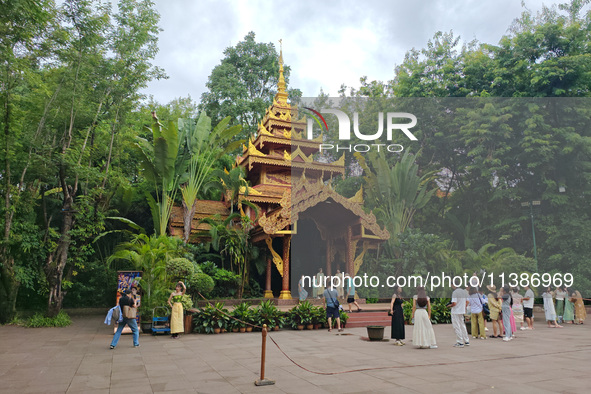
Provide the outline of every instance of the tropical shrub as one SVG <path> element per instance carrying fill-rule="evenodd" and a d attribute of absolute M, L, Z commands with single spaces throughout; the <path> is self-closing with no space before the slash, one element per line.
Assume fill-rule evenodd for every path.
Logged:
<path fill-rule="evenodd" d="M 26 327 L 38 328 L 39 327 L 63 327 L 71 325 L 71 320 L 68 314 L 62 310 L 54 317 L 46 317 L 39 313 L 37 313 L 30 318 L 26 324 Z"/>
<path fill-rule="evenodd" d="M 190 294 L 194 296 L 198 296 L 198 292 L 205 297 L 214 289 L 215 285 L 213 278 L 205 273 L 195 273 L 188 278 L 187 283 L 187 290 Z"/>
<path fill-rule="evenodd" d="M 194 264 L 189 260 L 182 257 L 170 259 L 166 263 L 166 272 L 168 276 L 169 280 L 176 281 L 182 280 L 186 280 L 194 274 L 195 270 Z"/>

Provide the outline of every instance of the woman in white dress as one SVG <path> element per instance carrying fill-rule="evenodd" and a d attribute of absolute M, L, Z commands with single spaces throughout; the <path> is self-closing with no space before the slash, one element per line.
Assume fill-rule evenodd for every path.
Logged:
<path fill-rule="evenodd" d="M 413 298 L 412 317 L 414 321 L 413 333 L 412 340 L 414 345 L 420 348 L 428 348 L 435 349 L 437 348 L 435 335 L 433 329 L 430 319 L 431 317 L 431 306 L 429 297 L 426 294 L 424 287 L 417 287 L 417 293 Z"/>
<path fill-rule="evenodd" d="M 511 295 L 513 302 L 512 308 L 514 316 L 515 322 L 520 324 L 520 330 L 525 330 L 523 325 L 524 321 L 523 296 L 519 294 L 520 289 L 518 286 L 512 289 Z"/>
<path fill-rule="evenodd" d="M 556 323 L 556 314 L 554 305 L 553 300 L 553 296 L 551 288 L 548 286 L 542 296 L 544 304 L 545 317 L 549 328 L 553 328 L 562 327 Z"/>

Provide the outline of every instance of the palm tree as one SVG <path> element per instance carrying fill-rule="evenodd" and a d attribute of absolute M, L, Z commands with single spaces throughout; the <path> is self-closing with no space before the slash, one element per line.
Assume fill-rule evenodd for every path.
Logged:
<path fill-rule="evenodd" d="M 182 240 L 164 235 L 158 236 L 148 236 L 142 233 L 134 236 L 131 241 L 122 243 L 118 245 L 114 253 L 108 258 L 107 263 L 110 264 L 117 260 L 121 260 L 130 262 L 136 270 L 142 271 L 142 276 L 140 285 L 145 293 L 145 297 L 142 303 L 148 309 L 155 306 L 163 296 L 165 300 L 165 293 L 168 287 L 166 275 L 166 264 L 168 260 L 182 256 Z"/>
<path fill-rule="evenodd" d="M 368 197 L 368 201 L 376 207 L 374 211 L 377 217 L 381 217 L 391 236 L 390 241 L 395 239 L 408 228 L 416 211 L 424 207 L 437 189 L 427 190 L 428 184 L 433 179 L 434 171 L 419 176 L 419 169 L 412 155 L 407 151 L 393 167 L 387 162 L 383 150 L 378 153 L 368 155 L 371 166 L 370 168 L 362 155 L 356 154 L 357 159 L 365 172 L 366 190 Z"/>
<path fill-rule="evenodd" d="M 248 195 L 248 182 L 244 177 L 244 168 L 236 166 L 229 171 L 226 169 L 223 170 L 217 169 L 212 172 L 212 176 L 220 180 L 218 181 L 213 181 L 207 184 L 207 188 L 217 188 L 223 192 L 230 203 L 230 210 L 232 215 L 234 212 L 234 207 L 239 203 L 244 204 L 244 202 L 240 202 L 239 199 L 240 194 Z"/>

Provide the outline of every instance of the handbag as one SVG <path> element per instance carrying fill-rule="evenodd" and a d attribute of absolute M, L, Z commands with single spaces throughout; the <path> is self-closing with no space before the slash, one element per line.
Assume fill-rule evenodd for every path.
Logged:
<path fill-rule="evenodd" d="M 340 306 L 339 301 L 334 299 L 335 298 L 330 297 L 331 301 L 332 300 L 334 307 L 338 310 Z"/>
<path fill-rule="evenodd" d="M 124 318 L 129 319 L 136 319 L 137 315 L 137 309 L 126 305 L 123 308 L 123 314 Z"/>
<path fill-rule="evenodd" d="M 479 294 L 479 296 L 478 297 L 480 301 L 483 311 L 483 317 L 487 318 L 488 317 L 490 313 L 490 308 L 489 310 L 488 304 L 483 303 L 482 299 Z"/>

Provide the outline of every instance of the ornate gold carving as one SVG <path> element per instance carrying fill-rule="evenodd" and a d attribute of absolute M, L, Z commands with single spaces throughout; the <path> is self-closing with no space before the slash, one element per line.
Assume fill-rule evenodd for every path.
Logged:
<path fill-rule="evenodd" d="M 344 166 L 345 162 L 345 153 L 343 153 L 341 157 L 336 161 L 330 164 L 341 166 Z"/>
<path fill-rule="evenodd" d="M 251 187 L 248 187 L 248 195 L 262 195 L 262 193 Z M 241 186 L 239 190 L 239 193 L 244 195 L 246 190 L 246 188 L 245 186 Z"/>
<path fill-rule="evenodd" d="M 259 125 L 259 134 L 269 136 L 273 136 L 273 134 L 266 129 L 262 122 Z"/>
<path fill-rule="evenodd" d="M 293 161 L 296 157 L 300 157 L 305 163 L 312 163 L 314 162 L 312 153 L 309 157 L 305 155 L 298 145 L 295 151 L 294 150 L 291 154 L 291 160 Z"/>
<path fill-rule="evenodd" d="M 280 274 L 283 278 L 283 261 L 280 255 L 273 249 L 272 244 L 272 238 L 266 238 L 265 241 L 272 255 L 272 259 Z"/>
<path fill-rule="evenodd" d="M 363 245 L 361 253 L 356 257 L 355 256 L 354 265 L 354 271 L 353 275 L 357 275 L 358 272 L 363 262 L 363 260 L 364 256 L 369 248 L 371 242 L 367 241 L 363 241 Z M 355 246 L 353 249 L 355 252 L 357 243 L 355 240 Z"/>
<path fill-rule="evenodd" d="M 364 201 L 363 196 L 363 186 L 361 186 L 357 193 L 353 196 L 354 197 L 349 198 L 349 201 L 360 204 L 363 204 Z"/>
<path fill-rule="evenodd" d="M 284 130 L 283 134 L 285 138 L 290 139 L 292 138 L 291 130 Z"/>
<path fill-rule="evenodd" d="M 254 145 L 250 139 L 249 138 L 248 154 L 249 156 L 253 156 L 266 157 L 267 155 L 257 149 Z"/>
<path fill-rule="evenodd" d="M 291 162 L 291 154 L 284 150 L 284 160 L 289 161 L 287 162 Z"/>

